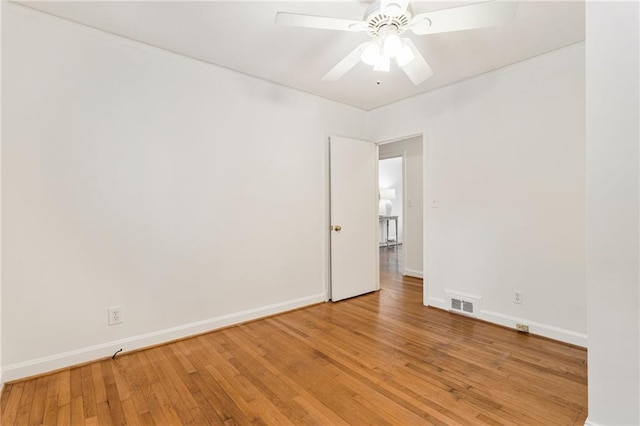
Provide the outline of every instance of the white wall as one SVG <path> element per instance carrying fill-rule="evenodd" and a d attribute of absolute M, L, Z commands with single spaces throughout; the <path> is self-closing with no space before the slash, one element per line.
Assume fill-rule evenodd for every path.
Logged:
<path fill-rule="evenodd" d="M 425 182 L 425 303 L 446 308 L 446 289 L 481 297 L 480 318 L 513 327 L 517 321 L 529 324 L 531 332 L 586 346 L 585 229 L 585 143 L 584 44 L 578 44 L 496 71 L 372 111 L 367 118 L 372 141 L 392 140 L 408 134 L 424 134 Z M 519 305 L 512 302 L 515 289 L 524 293 L 524 303 Z"/>
<path fill-rule="evenodd" d="M 586 7 L 587 171 L 587 238 L 588 258 L 587 281 L 588 319 L 588 360 L 589 402 L 588 425 L 640 425 L 640 249 L 640 192 L 640 131 L 639 127 L 640 107 L 640 68 L 639 63 L 640 41 L 640 8 L 637 2 L 587 2 Z"/>
<path fill-rule="evenodd" d="M 380 159 L 378 168 L 379 188 L 389 188 L 395 190 L 395 199 L 391 200 L 392 210 L 392 215 L 398 215 L 397 231 L 398 233 L 398 241 L 402 243 L 403 222 L 402 218 L 403 212 L 403 166 L 401 157 Z M 395 225 L 390 224 L 389 238 L 396 238 L 396 229 Z M 383 222 L 381 229 L 380 241 L 384 240 L 386 233 L 386 226 Z"/>
<path fill-rule="evenodd" d="M 2 219 L 2 361 L 6 380 L 109 355 L 121 347 L 127 350 L 324 300 L 326 293 L 327 238 L 326 205 L 327 134 L 340 134 L 365 139 L 366 112 L 103 33 L 3 2 Z M 107 327 L 107 306 L 124 305 L 124 324 Z"/>
<path fill-rule="evenodd" d="M 418 136 L 390 143 L 379 145 L 379 156 L 383 158 L 404 155 L 405 167 L 404 177 L 405 183 L 404 206 L 404 224 L 405 228 L 403 245 L 404 251 L 404 275 L 423 277 L 423 170 L 422 137 Z"/>

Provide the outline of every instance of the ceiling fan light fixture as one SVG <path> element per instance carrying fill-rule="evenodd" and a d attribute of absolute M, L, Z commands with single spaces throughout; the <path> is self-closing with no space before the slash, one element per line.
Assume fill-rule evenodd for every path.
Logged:
<path fill-rule="evenodd" d="M 395 57 L 401 50 L 403 45 L 398 35 L 394 33 L 391 33 L 386 36 L 383 43 L 383 52 L 385 56 L 391 57 Z"/>
<path fill-rule="evenodd" d="M 390 72 L 390 57 L 383 54 L 382 54 L 378 56 L 378 60 L 375 65 L 374 67 L 374 71 Z"/>
<path fill-rule="evenodd" d="M 380 46 L 378 43 L 371 41 L 373 42 L 369 42 L 362 52 L 361 56 L 361 60 L 365 63 L 373 66 L 377 63 L 380 56 Z"/>
<path fill-rule="evenodd" d="M 396 56 L 397 64 L 401 67 L 406 65 L 415 59 L 415 55 L 411 49 L 407 44 L 403 42 L 402 47 Z"/>

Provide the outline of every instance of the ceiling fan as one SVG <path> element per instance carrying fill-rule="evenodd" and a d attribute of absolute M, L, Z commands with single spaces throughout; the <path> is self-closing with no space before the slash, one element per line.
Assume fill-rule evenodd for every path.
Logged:
<path fill-rule="evenodd" d="M 324 76 L 323 81 L 334 81 L 339 79 L 361 61 L 372 66 L 375 71 L 389 71 L 392 57 L 407 75 L 414 85 L 418 85 L 431 76 L 433 71 L 410 38 L 400 36 L 408 30 L 417 35 L 424 35 L 495 26 L 500 25 L 514 18 L 518 2 L 503 0 L 494 0 L 424 13 L 414 14 L 408 0 L 377 0 L 367 9 L 362 21 L 337 18 L 280 12 L 276 15 L 276 23 L 281 25 L 355 32 L 367 32 L 373 39 L 359 45 Z"/>

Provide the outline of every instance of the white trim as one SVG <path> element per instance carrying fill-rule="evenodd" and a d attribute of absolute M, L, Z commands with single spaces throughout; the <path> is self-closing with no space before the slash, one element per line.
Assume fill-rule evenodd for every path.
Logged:
<path fill-rule="evenodd" d="M 375 232 L 376 247 L 375 252 L 375 271 L 377 287 L 378 292 L 381 288 L 380 273 L 380 252 L 379 254 L 380 228 L 378 219 L 379 209 L 379 169 L 380 153 L 378 144 L 375 144 L 375 178 L 374 185 L 376 197 L 374 198 L 377 200 L 375 204 L 376 211 Z M 396 245 L 399 244 L 398 224 L 396 220 Z M 367 142 L 372 142 L 368 138 Z M 404 159 L 403 161 L 403 168 L 404 166 Z"/>
<path fill-rule="evenodd" d="M 587 335 L 569 330 L 520 318 L 507 315 L 487 310 L 482 310 L 477 313 L 476 317 L 482 320 L 510 328 L 515 329 L 515 324 L 519 323 L 523 323 L 529 326 L 530 333 L 583 347 L 587 347 Z M 445 300 L 436 298 L 429 298 L 429 305 L 440 308 L 445 310 L 449 310 Z"/>
<path fill-rule="evenodd" d="M 331 264 L 331 233 L 330 229 L 331 223 L 331 198 L 330 165 L 331 167 L 330 155 L 331 135 L 325 134 L 324 142 L 325 154 L 324 158 L 325 162 L 323 166 L 325 190 L 325 210 L 324 219 L 325 219 L 323 232 L 325 245 L 324 250 L 325 259 L 324 260 L 325 282 L 325 302 L 331 301 L 331 281 L 332 277 Z"/>
<path fill-rule="evenodd" d="M 514 329 L 516 323 L 523 323 L 528 325 L 530 333 L 576 345 L 583 347 L 587 347 L 587 335 L 569 330 L 520 318 L 510 316 L 491 311 L 484 310 L 478 313 L 478 318 Z"/>
<path fill-rule="evenodd" d="M 584 425 L 587 426 L 605 426 L 597 423 L 595 423 L 590 421 L 588 417 L 586 418 Z"/>
<path fill-rule="evenodd" d="M 421 133 L 422 141 L 422 194 L 423 198 L 422 200 L 423 230 L 423 263 L 422 267 L 423 269 L 423 306 L 429 306 L 430 292 L 430 276 L 431 272 L 430 263 L 430 238 L 431 234 L 430 229 L 433 214 L 428 205 L 431 198 L 430 176 L 431 170 L 428 164 L 431 158 L 429 144 L 427 138 L 427 129 L 423 128 Z"/>
<path fill-rule="evenodd" d="M 445 310 L 449 310 L 445 299 L 437 298 L 430 297 L 428 300 L 428 304 L 424 305 L 427 306 L 431 306 Z"/>
<path fill-rule="evenodd" d="M 421 271 L 417 271 L 405 268 L 403 274 L 403 275 L 418 278 L 423 278 L 423 272 Z"/>
<path fill-rule="evenodd" d="M 10 365 L 2 369 L 2 377 L 6 382 L 40 374 L 107 357 L 111 355 L 121 348 L 127 352 L 200 334 L 233 325 L 253 320 L 307 306 L 325 301 L 325 293 L 315 295 L 221 316 L 127 338 L 100 344 Z"/>

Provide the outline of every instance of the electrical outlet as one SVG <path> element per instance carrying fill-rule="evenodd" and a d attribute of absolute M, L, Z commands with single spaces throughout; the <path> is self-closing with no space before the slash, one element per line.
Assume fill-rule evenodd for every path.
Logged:
<path fill-rule="evenodd" d="M 518 324 L 520 323 L 516 324 L 516 329 L 521 332 L 528 333 L 529 331 L 529 326 L 524 324 Z"/>
<path fill-rule="evenodd" d="M 523 293 L 518 291 L 515 291 L 514 294 L 513 303 L 518 304 L 523 304 Z"/>
<path fill-rule="evenodd" d="M 114 306 L 116 307 L 112 307 L 108 308 L 108 325 L 114 325 L 119 324 L 123 322 L 123 307 L 121 306 Z"/>

